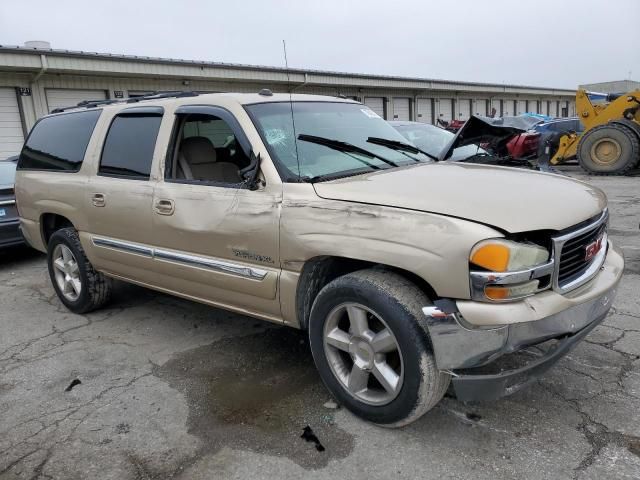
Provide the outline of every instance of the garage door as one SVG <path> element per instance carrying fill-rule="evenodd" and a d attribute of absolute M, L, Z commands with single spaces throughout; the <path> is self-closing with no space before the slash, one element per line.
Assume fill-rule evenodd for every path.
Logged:
<path fill-rule="evenodd" d="M 436 112 L 437 116 L 436 118 L 444 121 L 449 121 L 453 118 L 452 111 L 452 98 L 441 98 L 436 101 L 436 108 L 437 108 Z"/>
<path fill-rule="evenodd" d="M 492 114 L 492 110 L 495 109 L 495 116 L 498 117 L 502 116 L 501 109 L 501 100 L 499 99 L 491 99 L 491 103 L 490 108 L 488 114 L 490 115 Z"/>
<path fill-rule="evenodd" d="M 366 97 L 364 103 L 367 106 L 381 117 L 384 118 L 384 98 L 380 97 Z"/>
<path fill-rule="evenodd" d="M 457 107 L 457 112 L 456 118 L 460 120 L 468 120 L 471 115 L 471 99 L 458 99 L 456 103 Z"/>
<path fill-rule="evenodd" d="M 525 100 L 517 100 L 516 105 L 516 110 L 515 115 L 519 115 L 523 114 L 527 112 L 527 101 Z"/>
<path fill-rule="evenodd" d="M 130 98 L 135 98 L 144 96 L 149 95 L 153 93 L 153 91 L 132 90 L 131 90 L 127 91 L 127 96 Z"/>
<path fill-rule="evenodd" d="M 528 103 L 527 111 L 531 113 L 539 113 L 538 106 L 538 101 L 536 100 L 529 100 Z"/>
<path fill-rule="evenodd" d="M 511 116 L 515 115 L 514 105 L 515 101 L 511 99 L 507 100 L 503 100 L 503 112 L 502 116 Z"/>
<path fill-rule="evenodd" d="M 474 107 L 473 111 L 474 115 L 478 115 L 485 116 L 487 115 L 487 100 L 485 99 L 478 99 L 474 100 Z"/>
<path fill-rule="evenodd" d="M 393 100 L 393 120 L 402 121 L 410 121 L 410 115 L 409 98 L 404 98 L 394 97 Z"/>
<path fill-rule="evenodd" d="M 433 124 L 432 115 L 432 99 L 428 98 L 418 98 L 416 110 L 417 114 L 416 118 L 418 122 Z"/>
<path fill-rule="evenodd" d="M 73 106 L 83 101 L 90 100 L 103 100 L 107 98 L 106 91 L 102 90 L 86 90 L 64 89 L 46 89 L 47 104 L 49 112 L 57 108 Z"/>
<path fill-rule="evenodd" d="M 0 160 L 18 154 L 21 150 L 24 139 L 21 119 L 17 99 L 15 88 L 0 88 Z"/>

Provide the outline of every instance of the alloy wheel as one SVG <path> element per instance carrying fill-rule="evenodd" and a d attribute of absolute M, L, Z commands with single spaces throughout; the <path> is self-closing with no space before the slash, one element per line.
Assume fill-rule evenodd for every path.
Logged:
<path fill-rule="evenodd" d="M 82 290 L 82 284 L 77 260 L 70 249 L 65 244 L 59 244 L 55 246 L 52 257 L 52 264 L 57 285 L 60 291 L 67 300 L 74 302 L 78 300 Z"/>
<path fill-rule="evenodd" d="M 323 340 L 325 354 L 333 374 L 351 396 L 364 403 L 372 405 L 386 405 L 397 397 L 402 387 L 404 372 L 402 353 L 399 345 L 392 331 L 380 316 L 370 309 L 361 304 L 349 302 L 339 305 L 330 312 L 324 325 Z"/>

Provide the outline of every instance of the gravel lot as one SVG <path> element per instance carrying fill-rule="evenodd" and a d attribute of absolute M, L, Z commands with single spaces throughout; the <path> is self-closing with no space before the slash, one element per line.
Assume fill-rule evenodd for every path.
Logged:
<path fill-rule="evenodd" d="M 121 283 L 109 308 L 87 315 L 73 315 L 62 307 L 49 283 L 44 256 L 25 249 L 0 253 L 0 478 L 200 479 L 219 478 L 443 478 L 640 479 L 640 193 L 640 178 L 583 177 L 575 167 L 563 169 L 606 190 L 612 215 L 610 236 L 625 252 L 627 269 L 611 315 L 543 379 L 527 390 L 495 403 L 465 404 L 449 397 L 415 424 L 400 430 L 386 430 L 361 421 L 344 410 L 324 407 L 330 398 L 318 380 L 304 336 L 298 332 Z M 299 437 L 306 424 L 312 427 L 325 449 L 322 453 Z M 76 378 L 80 383 L 66 391 Z"/>

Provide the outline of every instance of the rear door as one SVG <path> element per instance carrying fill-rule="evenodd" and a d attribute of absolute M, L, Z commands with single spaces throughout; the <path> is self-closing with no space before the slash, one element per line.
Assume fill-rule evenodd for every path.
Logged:
<path fill-rule="evenodd" d="M 91 176 L 85 191 L 85 200 L 88 213 L 88 231 L 82 245 L 88 245 L 90 258 L 95 267 L 109 273 L 143 283 L 154 285 L 152 247 L 154 243 L 152 228 L 152 205 L 154 182 L 150 174 L 154 160 L 164 156 L 167 147 L 156 143 L 163 116 L 163 107 L 131 107 L 120 111 L 109 120 L 108 129 L 103 143 L 95 155 L 99 156 L 96 175 Z"/>

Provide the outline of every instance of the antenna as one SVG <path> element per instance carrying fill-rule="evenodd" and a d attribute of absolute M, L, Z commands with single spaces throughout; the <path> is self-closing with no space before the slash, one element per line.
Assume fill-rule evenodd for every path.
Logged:
<path fill-rule="evenodd" d="M 298 151 L 296 130 L 294 112 L 292 98 L 292 89 L 290 79 L 290 74 L 288 64 L 286 47 L 286 43 L 284 39 L 282 39 L 284 56 L 287 78 L 287 82 L 290 100 L 289 102 L 290 106 L 291 117 L 293 130 L 294 142 L 298 172 L 298 181 L 300 181 L 300 165 Z"/>

